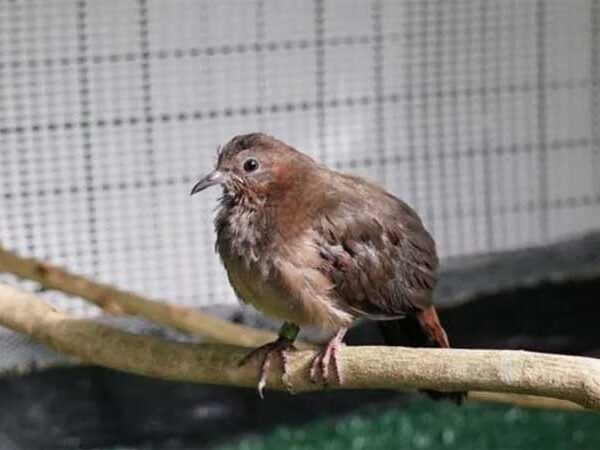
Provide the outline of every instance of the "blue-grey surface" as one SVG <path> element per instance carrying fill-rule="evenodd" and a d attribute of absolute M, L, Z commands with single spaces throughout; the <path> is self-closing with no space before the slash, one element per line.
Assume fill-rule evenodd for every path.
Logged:
<path fill-rule="evenodd" d="M 439 283 L 435 292 L 435 303 L 441 307 L 451 307 L 487 294 L 492 294 L 530 286 L 534 287 L 545 282 L 559 282 L 592 279 L 600 276 L 600 233 L 589 233 L 580 237 L 558 242 L 548 246 L 508 251 L 485 256 L 456 259 L 443 265 Z"/>

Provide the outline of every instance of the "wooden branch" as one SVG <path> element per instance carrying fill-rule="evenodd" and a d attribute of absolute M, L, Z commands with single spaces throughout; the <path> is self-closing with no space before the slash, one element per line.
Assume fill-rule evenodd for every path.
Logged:
<path fill-rule="evenodd" d="M 479 392 L 475 391 L 468 394 L 468 398 L 470 401 L 494 403 L 500 403 L 529 408 L 556 410 L 573 411 L 586 411 L 586 409 L 582 406 L 570 401 L 547 397 L 510 393 L 484 392 Z"/>
<path fill-rule="evenodd" d="M 99 283 L 79 275 L 73 274 L 57 266 L 31 258 L 25 258 L 0 247 L 0 270 L 38 282 L 43 288 L 58 290 L 71 295 L 78 296 L 102 308 L 109 313 L 123 313 L 141 316 L 162 325 L 171 327 L 192 335 L 199 335 L 210 341 L 250 347 L 258 346 L 275 338 L 275 334 L 248 327 L 234 324 L 196 310 L 170 305 L 119 289 L 109 285 Z M 568 401 L 545 397 L 493 392 L 472 392 L 468 393 L 470 400 L 513 404 L 530 407 L 561 409 L 582 409 L 582 407 Z M 313 348 L 310 344 L 299 343 L 300 348 Z"/>
<path fill-rule="evenodd" d="M 0 246 L 0 272 L 7 272 L 23 278 L 38 282 L 43 288 L 60 291 L 64 293 L 82 298 L 100 307 L 109 313 L 120 313 L 141 316 L 161 325 L 171 327 L 188 334 L 201 336 L 210 341 L 249 347 L 255 347 L 276 339 L 276 334 L 270 332 L 236 324 L 197 310 L 168 304 L 164 302 L 148 299 L 136 294 L 71 273 L 60 267 L 31 258 L 22 257 Z M 299 348 L 313 348 L 313 346 L 299 342 Z"/>
<path fill-rule="evenodd" d="M 344 389 L 424 389 L 505 392 L 551 397 L 571 401 L 591 410 L 600 410 L 600 361 L 595 359 L 519 351 L 365 347 L 345 347 L 340 355 L 340 362 L 345 376 Z M 238 363 L 246 350 L 240 347 L 215 344 L 186 344 L 170 342 L 153 337 L 134 335 L 88 320 L 71 318 L 31 294 L 0 284 L 0 324 L 24 333 L 56 350 L 98 365 L 142 375 L 172 380 L 236 386 L 252 387 L 256 386 L 258 369 L 255 363 L 239 368 Z M 278 369 L 269 371 L 268 387 L 281 390 L 290 384 L 295 392 L 321 390 L 323 386 L 314 384 L 309 380 L 308 367 L 316 352 L 308 350 L 295 352 L 289 356 L 289 374 L 284 384 Z"/>

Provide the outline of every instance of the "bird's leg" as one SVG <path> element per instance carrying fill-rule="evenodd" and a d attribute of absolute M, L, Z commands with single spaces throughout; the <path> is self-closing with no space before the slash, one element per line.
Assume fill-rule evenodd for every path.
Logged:
<path fill-rule="evenodd" d="M 310 372 L 310 377 L 313 382 L 317 384 L 317 375 L 319 374 L 325 385 L 329 384 L 329 375 L 332 371 L 334 378 L 338 385 L 341 385 L 343 381 L 342 373 L 339 365 L 338 354 L 340 348 L 343 344 L 342 340 L 347 332 L 347 328 L 342 328 L 333 336 L 320 352 L 313 360 Z"/>
<path fill-rule="evenodd" d="M 259 397 L 264 398 L 263 391 L 266 384 L 268 371 L 271 363 L 271 358 L 273 355 L 278 356 L 281 362 L 282 370 L 282 381 L 287 375 L 287 352 L 291 350 L 297 350 L 293 344 L 300 330 L 299 326 L 291 322 L 285 322 L 281 327 L 278 334 L 278 339 L 274 341 L 261 346 L 253 350 L 243 357 L 239 364 L 241 367 L 254 358 L 261 358 L 258 386 Z"/>

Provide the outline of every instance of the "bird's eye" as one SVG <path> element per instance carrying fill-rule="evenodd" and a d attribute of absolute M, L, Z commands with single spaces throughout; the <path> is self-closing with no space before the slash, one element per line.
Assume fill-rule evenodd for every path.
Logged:
<path fill-rule="evenodd" d="M 259 162 L 255 159 L 253 158 L 249 158 L 244 161 L 243 166 L 244 171 L 249 173 L 253 172 L 257 170 L 259 166 Z"/>

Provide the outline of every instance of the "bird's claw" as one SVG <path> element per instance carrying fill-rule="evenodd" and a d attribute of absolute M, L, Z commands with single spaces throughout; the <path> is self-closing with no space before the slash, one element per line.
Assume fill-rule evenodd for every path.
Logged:
<path fill-rule="evenodd" d="M 338 354 L 341 347 L 343 346 L 342 339 L 345 333 L 345 329 L 341 332 L 338 332 L 325 346 L 313 360 L 310 371 L 310 378 L 313 383 L 317 383 L 320 377 L 324 385 L 328 386 L 330 383 L 330 375 L 332 373 L 335 383 L 340 386 L 343 382 L 343 375 L 340 367 Z"/>
<path fill-rule="evenodd" d="M 267 383 L 267 377 L 271 362 L 271 356 L 277 356 L 281 362 L 282 377 L 282 381 L 287 390 L 291 390 L 291 386 L 285 381 L 287 374 L 288 352 L 296 349 L 291 340 L 279 338 L 275 341 L 259 347 L 251 351 L 240 360 L 239 366 L 245 365 L 252 360 L 256 358 L 261 358 L 259 376 L 257 388 L 260 398 L 264 399 L 263 391 Z"/>

